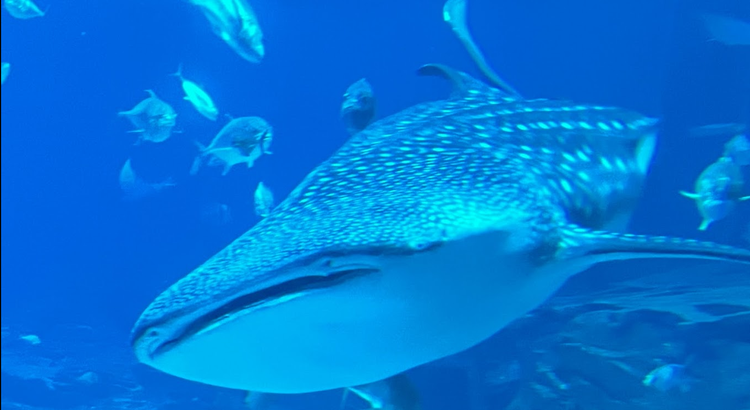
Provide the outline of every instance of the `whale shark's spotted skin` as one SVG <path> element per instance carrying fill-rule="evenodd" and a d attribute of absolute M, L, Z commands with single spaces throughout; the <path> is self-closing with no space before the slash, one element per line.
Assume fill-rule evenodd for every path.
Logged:
<path fill-rule="evenodd" d="M 140 360 L 182 377 L 230 387 L 282 392 L 302 392 L 370 382 L 376 371 L 348 379 L 341 369 L 342 378 L 323 382 L 301 380 L 299 385 L 273 384 L 271 375 L 256 384 L 190 371 L 173 370 L 172 364 L 159 365 L 159 357 L 209 328 L 216 332 L 243 313 L 274 309 L 325 285 L 320 278 L 335 277 L 338 259 L 358 255 L 374 262 L 347 268 L 357 275 L 383 268 L 376 261 L 435 254 L 443 247 L 492 232 L 507 233 L 498 249 L 529 263 L 519 275 L 523 280 L 567 270 L 552 268 L 573 258 L 590 257 L 589 261 L 569 270 L 574 274 L 597 262 L 619 258 L 611 255 L 623 252 L 637 258 L 654 254 L 725 259 L 750 264 L 750 253 L 722 246 L 672 239 L 599 232 L 629 213 L 640 192 L 654 148 L 656 121 L 628 110 L 552 100 L 525 100 L 494 90 L 463 73 L 451 72 L 456 89 L 450 99 L 420 104 L 379 121 L 353 136 L 341 149 L 315 169 L 270 215 L 212 258 L 160 295 L 141 316 L 133 331 L 134 348 Z M 471 272 L 449 271 L 434 270 L 435 282 L 449 276 L 470 278 Z M 505 272 L 501 262 L 496 275 L 510 275 L 507 283 L 518 284 L 515 272 Z M 401 365 L 394 364 L 393 370 L 403 371 L 430 358 Z M 561 279 L 539 296 L 550 295 L 565 278 Z M 407 336 L 403 346 L 392 341 L 393 349 L 399 351 L 412 341 Z M 303 374 L 293 360 L 287 373 Z M 336 362 L 330 361 L 330 374 L 337 374 Z M 483 255 L 461 254 L 467 261 Z M 276 329 L 262 329 L 257 338 Z M 353 365 L 366 369 L 364 360 Z M 543 298 L 519 312 L 543 302 Z"/>

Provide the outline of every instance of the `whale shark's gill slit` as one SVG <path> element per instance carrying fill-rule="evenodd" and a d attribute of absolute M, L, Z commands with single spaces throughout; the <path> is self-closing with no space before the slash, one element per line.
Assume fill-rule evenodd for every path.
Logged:
<path fill-rule="evenodd" d="M 176 338 L 164 344 L 159 350 L 167 349 L 183 340 L 227 319 L 237 313 L 259 307 L 272 301 L 281 299 L 285 295 L 301 294 L 319 289 L 332 287 L 356 278 L 379 272 L 378 268 L 369 268 L 357 267 L 337 271 L 324 276 L 308 276 L 281 283 L 258 291 L 240 296 L 198 318 L 186 328 L 184 332 Z"/>

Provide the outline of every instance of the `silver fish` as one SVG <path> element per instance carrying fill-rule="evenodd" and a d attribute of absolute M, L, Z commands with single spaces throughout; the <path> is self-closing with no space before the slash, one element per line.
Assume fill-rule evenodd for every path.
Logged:
<path fill-rule="evenodd" d="M 9 75 L 11 70 L 11 66 L 10 63 L 4 62 L 3 61 L 0 65 L 0 76 L 1 74 L 0 81 L 1 79 L 0 84 L 4 84 L 4 83 Z"/>
<path fill-rule="evenodd" d="M 546 300 L 572 276 L 602 262 L 642 258 L 697 258 L 750 264 L 750 251 L 697 241 L 609 232 L 602 229 L 627 219 L 639 197 L 656 143 L 655 121 L 628 110 L 563 101 L 518 99 L 444 66 L 430 65 L 419 71 L 424 74 L 444 73 L 457 88 L 449 99 L 419 104 L 380 120 L 354 136 L 331 157 L 312 171 L 271 214 L 213 257 L 162 293 L 146 309 L 132 329 L 131 345 L 139 361 L 171 375 L 216 386 L 271 393 L 304 393 L 372 383 L 475 346 Z"/>
<path fill-rule="evenodd" d="M 688 129 L 688 136 L 695 138 L 699 138 L 731 137 L 743 133 L 746 129 L 746 125 L 742 123 L 721 123 L 717 124 L 709 124 Z"/>
<path fill-rule="evenodd" d="M 519 96 L 521 95 L 495 72 L 486 60 L 484 55 L 474 41 L 469 31 L 466 14 L 467 4 L 468 0 L 447 0 L 443 8 L 443 20 L 450 25 L 454 33 L 464 46 L 472 59 L 477 65 L 482 73 L 495 85 L 510 95 Z"/>
<path fill-rule="evenodd" d="M 119 181 L 120 187 L 124 194 L 123 199 L 130 201 L 139 200 L 157 194 L 166 189 L 177 186 L 170 177 L 163 181 L 156 183 L 150 183 L 145 181 L 140 177 L 136 173 L 132 166 L 131 160 L 129 157 L 121 169 L 119 176 Z"/>
<path fill-rule="evenodd" d="M 709 166 L 700 174 L 695 183 L 695 192 L 680 191 L 681 195 L 694 200 L 703 219 L 698 229 L 704 231 L 714 222 L 725 218 L 733 209 L 737 201 L 744 201 L 750 199 L 750 196 L 740 196 L 744 183 L 740 167 L 730 157 L 721 157 Z"/>
<path fill-rule="evenodd" d="M 740 134 L 735 136 L 725 144 L 724 156 L 730 158 L 733 162 L 739 166 L 750 166 L 750 140 L 748 137 L 749 134 Z"/>
<path fill-rule="evenodd" d="M 254 193 L 254 202 L 255 212 L 259 217 L 264 218 L 268 216 L 271 212 L 275 204 L 273 194 L 271 190 L 262 182 L 260 182 L 257 187 Z"/>
<path fill-rule="evenodd" d="M 159 143 L 167 140 L 171 135 L 176 123 L 177 114 L 171 106 L 162 100 L 151 90 L 145 90 L 150 96 L 143 100 L 130 110 L 118 112 L 118 116 L 128 119 L 135 128 L 132 132 L 140 134 L 136 143 L 137 145 L 144 141 Z"/>
<path fill-rule="evenodd" d="M 678 364 L 668 364 L 657 367 L 644 376 L 642 383 L 645 386 L 653 388 L 662 392 L 665 392 L 677 389 L 684 393 L 690 390 L 692 378 L 687 375 L 686 366 Z"/>
<path fill-rule="evenodd" d="M 218 118 L 219 111 L 209 94 L 194 82 L 185 78 L 182 73 L 182 65 L 180 64 L 177 71 L 171 75 L 178 77 L 181 82 L 181 85 L 185 94 L 184 99 L 190 102 L 197 111 L 206 118 L 214 122 Z"/>
<path fill-rule="evenodd" d="M 32 0 L 4 0 L 3 4 L 10 15 L 19 19 L 27 19 L 39 17 L 43 17 L 46 14 L 46 10 L 42 11 Z"/>
<path fill-rule="evenodd" d="M 376 100 L 371 85 L 364 77 L 349 86 L 344 94 L 340 114 L 350 135 L 352 135 L 366 128 L 371 122 L 375 114 L 376 104 Z"/>
<path fill-rule="evenodd" d="M 214 33 L 228 44 L 242 58 L 253 63 L 260 63 L 266 53 L 263 43 L 263 34 L 257 18 L 250 4 L 245 0 L 187 0 L 193 4 L 200 7 L 212 26 Z"/>
<path fill-rule="evenodd" d="M 226 175 L 235 165 L 245 163 L 249 169 L 262 154 L 271 155 L 270 147 L 273 136 L 273 130 L 270 124 L 260 117 L 241 117 L 232 120 L 226 125 L 222 129 L 207 147 L 197 143 L 200 153 L 194 162 L 190 172 L 191 176 L 197 174 L 205 158 L 209 157 L 209 165 L 223 165 L 222 175 Z"/>

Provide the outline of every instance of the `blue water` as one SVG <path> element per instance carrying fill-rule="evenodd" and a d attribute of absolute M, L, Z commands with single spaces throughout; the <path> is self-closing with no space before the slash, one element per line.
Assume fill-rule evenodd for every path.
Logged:
<path fill-rule="evenodd" d="M 310 170 L 337 149 L 348 137 L 338 113 L 342 94 L 349 84 L 365 76 L 376 91 L 379 119 L 414 104 L 447 96 L 448 86 L 440 80 L 416 77 L 413 71 L 423 63 L 444 63 L 480 76 L 476 68 L 441 17 L 442 1 L 250 0 L 265 33 L 266 57 L 259 66 L 244 61 L 212 33 L 201 11 L 184 1 L 114 0 L 38 1 L 50 10 L 45 17 L 18 21 L 2 11 L 2 58 L 14 67 L 2 90 L 2 323 L 22 323 L 43 337 L 45 328 L 58 323 L 79 323 L 108 328 L 125 339 L 134 320 L 153 297 L 253 225 L 252 192 L 261 179 L 282 199 Z M 737 2 L 657 1 L 518 1 L 470 0 L 469 20 L 474 36 L 497 71 L 526 97 L 554 97 L 627 107 L 665 121 L 651 177 L 633 225 L 633 231 L 696 237 L 699 220 L 693 203 L 675 194 L 680 189 L 689 189 L 698 173 L 721 153 L 724 140 L 688 140 L 684 134 L 690 126 L 750 119 L 750 51 L 710 42 L 695 15 L 704 9 L 750 15 L 750 6 Z M 262 157 L 251 170 L 239 165 L 223 178 L 219 168 L 209 168 L 194 178 L 187 175 L 195 152 L 193 140 L 208 142 L 226 121 L 224 117 L 213 123 L 200 116 L 182 97 L 179 81 L 170 75 L 183 63 L 185 76 L 207 89 L 223 114 L 262 116 L 274 126 L 273 155 Z M 152 89 L 178 111 L 177 133 L 165 144 L 135 146 L 130 124 L 115 115 L 145 98 L 144 89 Z M 123 201 L 118 181 L 119 169 L 129 156 L 143 177 L 156 182 L 171 175 L 179 186 L 138 202 Z M 717 225 L 700 238 L 739 245 L 750 215 L 746 208 L 729 222 Z M 231 207 L 233 222 L 218 227 L 201 217 L 201 207 L 220 202 Z"/>

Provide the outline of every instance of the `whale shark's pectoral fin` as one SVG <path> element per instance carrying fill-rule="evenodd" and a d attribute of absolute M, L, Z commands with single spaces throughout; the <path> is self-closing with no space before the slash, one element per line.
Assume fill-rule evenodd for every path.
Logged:
<path fill-rule="evenodd" d="M 685 197 L 691 199 L 696 200 L 700 199 L 700 195 L 696 193 L 687 192 L 685 191 L 679 191 L 680 194 Z"/>
<path fill-rule="evenodd" d="M 635 259 L 662 258 L 702 259 L 732 262 L 750 265 L 750 250 L 721 245 L 713 243 L 670 237 L 613 233 L 605 231 L 594 231 L 574 226 L 569 226 L 561 229 L 561 247 L 559 251 L 562 258 L 575 259 L 588 265 L 611 261 Z"/>

